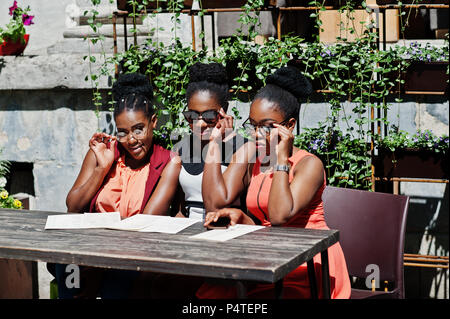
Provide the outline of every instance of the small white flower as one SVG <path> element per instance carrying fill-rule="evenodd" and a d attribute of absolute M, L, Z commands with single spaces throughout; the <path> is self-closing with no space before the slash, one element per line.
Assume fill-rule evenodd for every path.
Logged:
<path fill-rule="evenodd" d="M 1 188 L 5 187 L 7 183 L 7 179 L 6 178 L 2 176 L 1 178 L 0 176 L 0 188 Z"/>

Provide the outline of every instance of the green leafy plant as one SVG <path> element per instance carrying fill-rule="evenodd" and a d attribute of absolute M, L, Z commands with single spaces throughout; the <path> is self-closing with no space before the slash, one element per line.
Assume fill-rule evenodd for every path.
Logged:
<path fill-rule="evenodd" d="M 415 149 L 429 151 L 444 154 L 448 153 L 449 147 L 449 135 L 436 136 L 431 130 L 419 130 L 412 135 L 405 131 L 399 130 L 395 128 L 382 139 L 379 135 L 376 140 L 377 147 L 383 150 L 389 150 L 393 152 L 400 149 Z"/>
<path fill-rule="evenodd" d="M 448 45 L 446 45 L 439 47 L 434 46 L 428 42 L 424 44 L 421 44 L 416 41 L 411 42 L 409 46 L 400 46 L 396 45 L 396 50 L 405 57 L 404 58 L 412 61 L 433 62 L 440 62 L 449 61 L 449 50 Z"/>
<path fill-rule="evenodd" d="M 20 200 L 16 199 L 10 195 L 9 194 L 4 188 L 0 188 L 0 208 L 6 208 L 21 209 L 22 207 L 22 203 Z"/>
<path fill-rule="evenodd" d="M 332 186 L 345 187 L 360 189 L 370 189 L 371 185 L 371 178 L 370 147 L 366 141 L 359 139 L 355 139 L 349 134 L 344 134 L 338 130 L 329 130 L 324 126 L 316 128 L 309 128 L 295 137 L 294 145 L 302 149 L 304 149 L 317 156 L 322 160 L 327 174 L 327 184 Z"/>
<path fill-rule="evenodd" d="M 432 61 L 444 56 L 448 59 L 448 48 L 437 48 L 428 44 L 419 52 L 420 45 L 402 46 L 392 46 L 386 50 L 379 50 L 377 44 L 378 35 L 372 30 L 371 24 L 356 26 L 351 14 L 357 6 L 367 7 L 364 1 L 348 1 L 341 3 L 341 11 L 349 15 L 349 24 L 341 26 L 342 30 L 358 36 L 351 43 L 344 38 L 339 38 L 337 43 L 329 45 L 320 42 L 317 34 L 313 42 L 305 43 L 301 37 L 286 35 L 281 40 L 270 37 L 262 43 L 254 41 L 259 23 L 258 10 L 264 1 L 247 1 L 239 20 L 240 26 L 233 37 L 222 39 L 214 53 L 205 48 L 197 52 L 189 45 L 183 45 L 177 37 L 183 0 L 175 0 L 166 2 L 165 8 L 173 13 L 173 44 L 165 45 L 158 41 L 158 23 L 152 31 L 156 31 L 155 40 L 148 40 L 143 46 L 131 45 L 122 53 L 116 55 L 111 59 L 105 59 L 104 67 L 93 77 L 108 76 L 112 65 L 118 64 L 120 72 L 140 72 L 148 76 L 157 92 L 159 125 L 155 135 L 164 145 L 171 148 L 175 136 L 186 133 L 189 129 L 181 114 L 186 106 L 185 91 L 188 81 L 188 68 L 196 61 L 206 62 L 211 61 L 222 63 L 228 69 L 232 100 L 250 101 L 254 93 L 265 84 L 266 77 L 279 67 L 292 64 L 298 67 L 312 82 L 315 90 L 319 91 L 330 106 L 330 110 L 326 119 L 318 124 L 318 128 L 306 129 L 296 137 L 294 144 L 319 156 L 323 160 L 329 185 L 365 189 L 372 188 L 371 164 L 373 147 L 386 147 L 397 138 L 394 132 L 389 132 L 383 140 L 376 134 L 374 127 L 378 125 L 388 127 L 387 112 L 390 106 L 387 98 L 404 81 L 400 75 L 408 67 L 410 60 L 406 58 L 408 54 L 427 59 L 429 53 Z M 148 16 L 145 7 L 146 1 L 129 0 L 134 9 L 131 15 L 136 18 L 143 14 L 152 20 L 162 9 L 158 8 Z M 326 1 L 321 0 L 308 3 L 317 7 L 309 16 L 316 19 L 316 31 L 321 29 L 320 13 Z M 435 141 L 435 149 L 444 150 L 447 140 L 443 137 Z M 240 118 L 238 110 L 233 108 L 235 118 Z M 242 31 L 245 24 L 248 30 L 247 35 Z M 399 94 L 394 102 L 402 102 Z M 93 19 L 92 26 L 99 27 Z M 399 149 L 407 144 L 397 144 Z M 200 10 L 197 14 L 201 15 L 205 12 Z M 403 137 L 399 134 L 398 143 Z"/>
<path fill-rule="evenodd" d="M 182 112 L 186 106 L 185 93 L 189 78 L 188 68 L 197 61 L 206 61 L 212 58 L 206 56 L 206 51 L 195 51 L 189 46 L 183 46 L 180 40 L 171 45 L 165 47 L 163 43 L 158 44 L 150 40 L 145 44 L 141 46 L 134 46 L 125 52 L 116 56 L 114 60 L 117 64 L 121 65 L 122 72 L 126 73 L 135 72 L 139 72 L 148 76 L 151 81 L 156 93 L 158 106 L 157 114 L 163 124 L 159 126 L 155 134 L 162 144 L 168 147 L 172 147 L 173 143 L 171 137 L 185 133 L 189 129 L 182 116 Z"/>
<path fill-rule="evenodd" d="M 8 193 L 8 192 L 5 188 L 7 181 L 6 176 L 9 172 L 10 163 L 9 162 L 4 160 L 0 160 L 0 208 L 8 208 L 21 209 L 22 205 L 21 201 L 16 199 Z M 0 152 L 1 154 L 1 150 L 0 148 Z"/>
<path fill-rule="evenodd" d="M 33 22 L 34 16 L 29 15 L 30 9 L 29 5 L 24 9 L 18 6 L 15 0 L 13 4 L 9 9 L 9 14 L 11 17 L 10 21 L 4 28 L 0 27 L 0 44 L 7 40 L 14 42 L 21 41 L 25 44 L 24 36 L 26 33 L 25 27 L 35 23 Z"/>

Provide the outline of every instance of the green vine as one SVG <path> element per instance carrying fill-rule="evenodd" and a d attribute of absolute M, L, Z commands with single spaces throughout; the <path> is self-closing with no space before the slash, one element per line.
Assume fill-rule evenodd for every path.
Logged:
<path fill-rule="evenodd" d="M 213 54 L 206 48 L 196 51 L 188 44 L 183 44 L 178 37 L 183 0 L 169 0 L 164 2 L 164 8 L 173 13 L 172 24 L 173 43 L 167 45 L 158 40 L 159 25 L 156 20 L 156 35 L 140 45 L 132 45 L 124 52 L 105 60 L 99 74 L 91 74 L 92 84 L 94 88 L 100 76 L 111 76 L 111 65 L 118 64 L 122 73 L 140 72 L 148 76 L 156 91 L 159 121 L 160 125 L 154 135 L 170 149 L 179 135 L 187 132 L 188 128 L 181 114 L 186 106 L 185 91 L 188 81 L 188 68 L 197 61 L 215 61 L 225 65 L 229 73 L 228 77 L 232 100 L 250 101 L 259 88 L 265 84 L 266 77 L 281 66 L 296 65 L 311 81 L 314 88 L 326 100 L 330 107 L 326 119 L 318 124 L 316 128 L 305 128 L 295 139 L 295 145 L 314 153 L 322 159 L 326 170 L 329 185 L 365 189 L 372 188 L 371 165 L 374 148 L 385 147 L 394 132 L 386 116 L 390 106 L 387 98 L 398 91 L 395 103 L 401 102 L 400 88 L 404 82 L 402 74 L 410 64 L 411 57 L 435 60 L 439 57 L 448 62 L 448 47 L 439 49 L 433 46 L 392 46 L 387 50 L 378 50 L 377 45 L 378 35 L 374 30 L 374 20 L 366 25 L 356 23 L 354 17 L 355 8 L 369 10 L 364 1 L 342 1 L 340 11 L 349 22 L 341 25 L 341 35 L 336 43 L 327 45 L 320 41 L 319 31 L 324 27 L 321 18 L 326 0 L 310 1 L 309 5 L 316 7 L 309 16 L 315 20 L 316 35 L 313 42 L 307 43 L 298 36 L 286 35 L 280 40 L 270 37 L 262 43 L 255 42 L 260 24 L 258 9 L 265 5 L 263 0 L 246 1 L 239 19 L 240 25 L 233 37 L 222 39 Z M 147 1 L 132 1 L 128 3 L 133 6 L 133 17 L 144 16 L 148 19 L 155 19 L 162 9 L 159 5 L 149 15 L 146 10 Z M 235 117 L 240 118 L 238 110 L 233 107 Z M 201 8 L 197 15 L 204 15 L 206 11 Z M 92 26 L 98 28 L 93 14 Z M 383 133 L 381 127 L 391 128 Z M 310 107 L 308 100 L 303 107 Z M 95 96 L 100 104 L 101 96 Z M 245 25 L 249 33 L 243 32 Z M 96 62 L 89 56 L 89 62 Z"/>

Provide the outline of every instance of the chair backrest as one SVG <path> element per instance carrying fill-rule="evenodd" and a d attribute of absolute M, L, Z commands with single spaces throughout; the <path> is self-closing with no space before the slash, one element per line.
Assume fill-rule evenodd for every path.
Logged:
<path fill-rule="evenodd" d="M 324 204 L 325 219 L 329 228 L 340 230 L 340 243 L 345 256 L 349 274 L 361 278 L 366 278 L 373 270 L 366 270 L 370 264 L 378 266 L 380 283 L 386 280 L 395 283 L 393 293 L 397 294 L 399 298 L 404 298 L 403 257 L 406 222 L 409 200 L 408 196 L 397 195 L 341 188 L 327 186 L 322 197 Z"/>

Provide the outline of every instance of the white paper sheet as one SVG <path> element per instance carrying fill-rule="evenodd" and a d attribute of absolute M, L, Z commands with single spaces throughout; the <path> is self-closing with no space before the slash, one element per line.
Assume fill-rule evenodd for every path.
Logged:
<path fill-rule="evenodd" d="M 111 225 L 120 221 L 120 212 L 112 212 L 110 213 L 96 213 L 74 214 L 70 214 L 52 215 L 48 216 L 46 224 L 44 229 L 78 229 L 101 228 L 105 228 Z"/>
<path fill-rule="evenodd" d="M 237 224 L 226 229 L 219 229 L 209 230 L 192 236 L 189 238 L 217 241 L 223 242 L 254 231 L 264 228 L 266 226 L 252 225 Z"/>
<path fill-rule="evenodd" d="M 177 218 L 173 217 L 143 214 L 137 214 L 125 219 L 121 220 L 119 211 L 110 213 L 93 213 L 52 215 L 48 216 L 45 229 L 81 229 L 102 228 L 118 230 L 132 231 L 153 232 L 175 234 L 195 223 L 201 221 L 187 218 Z"/>
<path fill-rule="evenodd" d="M 199 220 L 187 218 L 170 217 L 166 216 L 161 216 L 165 218 L 156 219 L 148 226 L 138 231 L 143 232 L 155 232 L 162 233 L 175 234 L 188 227 L 195 223 L 200 222 Z"/>
<path fill-rule="evenodd" d="M 156 223 L 161 219 L 168 218 L 167 216 L 163 216 L 144 214 L 137 214 L 122 220 L 107 227 L 111 229 L 120 230 L 137 231 L 152 225 L 152 224 Z"/>
<path fill-rule="evenodd" d="M 62 214 L 60 215 L 49 215 L 46 222 L 45 229 L 76 229 L 83 228 L 83 214 Z"/>
<path fill-rule="evenodd" d="M 84 228 L 106 228 L 116 223 L 121 221 L 120 212 L 110 212 L 108 213 L 84 213 L 83 216 L 83 224 Z"/>

